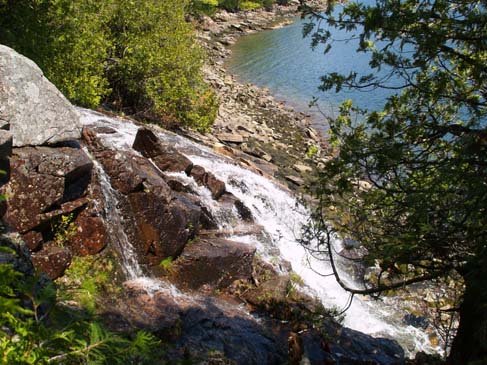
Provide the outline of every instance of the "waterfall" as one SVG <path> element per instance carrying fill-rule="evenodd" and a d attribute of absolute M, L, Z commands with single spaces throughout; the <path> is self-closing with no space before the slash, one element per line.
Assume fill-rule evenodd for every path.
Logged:
<path fill-rule="evenodd" d="M 277 267 L 276 262 L 286 260 L 291 263 L 293 271 L 300 275 L 306 285 L 301 289 L 319 298 L 326 307 L 344 308 L 349 300 L 349 294 L 340 287 L 333 277 L 320 275 L 332 273 L 329 264 L 310 256 L 299 242 L 302 228 L 308 221 L 309 212 L 290 192 L 277 183 L 237 165 L 232 160 L 214 153 L 211 149 L 197 144 L 179 136 L 161 131 L 158 135 L 163 142 L 171 144 L 196 164 L 203 167 L 225 183 L 227 190 L 243 202 L 251 211 L 257 225 L 262 226 L 265 234 L 261 235 L 239 233 L 234 225 L 238 220 L 238 214 L 236 210 L 231 211 L 225 210 L 212 198 L 208 189 L 200 186 L 190 177 L 183 173 L 169 173 L 174 177 L 192 188 L 199 196 L 200 200 L 216 219 L 219 229 L 230 232 L 228 239 L 254 246 L 261 257 Z M 366 297 L 356 296 L 345 317 L 344 325 L 375 337 L 387 337 L 397 340 L 404 348 L 408 355 L 419 351 L 440 352 L 440 348 L 432 348 L 427 335 L 417 328 L 402 324 L 404 314 L 383 302 L 367 300 Z M 142 271 L 135 258 L 134 251 L 123 230 L 124 224 L 117 206 L 117 192 L 110 186 L 108 177 L 95 160 L 95 165 L 99 173 L 106 202 L 106 210 L 110 227 L 110 234 L 115 238 L 128 277 L 135 278 L 142 276 Z M 104 134 L 102 143 L 115 150 L 130 150 L 139 127 L 129 121 L 113 118 L 87 110 L 81 110 L 83 124 L 91 126 L 101 126 L 115 129 L 116 133 Z M 353 280 L 345 273 L 341 273 L 348 282 Z"/>
<path fill-rule="evenodd" d="M 118 207 L 118 194 L 112 187 L 108 176 L 98 161 L 92 158 L 95 170 L 98 175 L 99 180 L 104 199 L 104 209 L 106 225 L 111 239 L 114 246 L 121 259 L 122 267 L 127 278 L 134 279 L 143 276 L 143 272 L 138 262 L 135 251 L 125 231 L 125 225 L 120 211 Z"/>

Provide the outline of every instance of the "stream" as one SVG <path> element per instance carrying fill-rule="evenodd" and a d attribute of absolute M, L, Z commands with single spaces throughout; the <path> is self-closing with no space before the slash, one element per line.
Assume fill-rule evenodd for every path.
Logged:
<path fill-rule="evenodd" d="M 300 289 L 319 298 L 326 307 L 343 309 L 349 300 L 349 294 L 342 289 L 332 276 L 323 277 L 316 272 L 327 273 L 332 272 L 327 263 L 310 257 L 299 242 L 302 228 L 308 222 L 309 212 L 291 192 L 276 182 L 241 167 L 232 160 L 217 154 L 210 149 L 179 136 L 161 131 L 157 136 L 164 142 L 172 145 L 196 164 L 201 165 L 226 184 L 227 190 L 239 198 L 252 213 L 256 224 L 263 227 L 265 234 L 240 233 L 239 226 L 241 222 L 237 211 L 222 210 L 217 201 L 213 200 L 208 189 L 197 185 L 193 178 L 181 173 L 171 173 L 187 185 L 192 185 L 202 204 L 217 218 L 219 229 L 229 232 L 228 239 L 256 247 L 258 256 L 277 267 L 285 260 L 291 263 L 293 271 L 303 279 L 304 286 Z M 394 339 L 404 348 L 406 355 L 411 355 L 419 351 L 433 352 L 441 349 L 431 347 L 427 334 L 417 328 L 403 324 L 404 312 L 395 309 L 394 305 L 357 296 L 345 316 L 344 325 L 375 337 L 384 337 Z M 124 233 L 124 225 L 117 208 L 117 194 L 110 186 L 108 178 L 99 165 L 96 165 L 101 178 L 108 222 L 112 225 L 110 231 L 116 235 L 116 247 L 128 278 L 140 280 L 153 288 L 158 286 L 153 279 L 145 279 L 134 255 L 134 249 Z M 131 147 L 139 127 L 129 121 L 117 118 L 113 118 L 87 110 L 81 110 L 83 124 L 92 127 L 100 126 L 113 128 L 117 133 L 104 134 L 103 144 L 114 150 L 125 150 L 136 153 Z M 338 250 L 342 244 L 338 239 L 335 244 Z M 346 273 L 341 273 L 347 280 L 353 281 Z"/>

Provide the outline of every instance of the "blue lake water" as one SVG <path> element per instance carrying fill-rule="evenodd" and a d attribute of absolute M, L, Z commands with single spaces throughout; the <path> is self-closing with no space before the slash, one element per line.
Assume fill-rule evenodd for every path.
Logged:
<path fill-rule="evenodd" d="M 323 46 L 312 50 L 310 46 L 310 38 L 302 38 L 303 20 L 296 18 L 295 23 L 280 29 L 265 31 L 241 37 L 232 48 L 232 55 L 227 64 L 229 71 L 238 77 L 240 81 L 254 84 L 261 87 L 267 87 L 278 98 L 293 106 L 298 110 L 311 114 L 317 123 L 326 119 L 314 108 L 309 108 L 309 102 L 315 97 L 319 98 L 318 106 L 327 115 L 336 116 L 339 104 L 348 99 L 352 99 L 357 106 L 371 110 L 380 110 L 391 91 L 383 89 L 378 89 L 370 91 L 356 91 L 344 90 L 337 94 L 332 90 L 325 92 L 318 90 L 320 83 L 320 76 L 330 72 L 339 72 L 345 74 L 353 70 L 361 74 L 371 73 L 368 65 L 370 55 L 362 53 L 355 53 L 359 42 L 355 40 L 346 41 L 354 34 L 333 30 L 334 41 L 330 53 L 323 54 Z"/>

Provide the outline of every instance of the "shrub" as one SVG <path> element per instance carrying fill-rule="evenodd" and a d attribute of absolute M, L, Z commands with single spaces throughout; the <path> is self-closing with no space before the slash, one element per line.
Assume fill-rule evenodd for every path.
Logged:
<path fill-rule="evenodd" d="M 240 5 L 240 10 L 248 11 L 257 9 L 262 7 L 262 5 L 256 2 L 250 1 L 243 1 Z"/>
<path fill-rule="evenodd" d="M 71 100 L 83 106 L 94 107 L 103 101 L 110 102 L 114 108 L 166 125 L 183 124 L 201 130 L 208 129 L 216 116 L 217 105 L 215 96 L 203 80 L 201 69 L 205 55 L 197 44 L 190 24 L 186 22 L 185 16 L 190 0 L 143 0 L 135 1 L 113 0 L 100 1 L 90 0 L 32 0 L 14 1 L 0 0 L 0 42 L 12 47 L 37 63 L 53 83 Z M 211 7 L 217 0 L 196 0 L 200 5 Z"/>

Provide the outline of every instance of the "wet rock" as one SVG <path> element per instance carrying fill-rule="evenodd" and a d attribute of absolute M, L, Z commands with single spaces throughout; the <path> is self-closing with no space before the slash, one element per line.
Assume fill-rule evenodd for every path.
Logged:
<path fill-rule="evenodd" d="M 63 275 L 65 271 L 68 267 L 71 261 L 72 257 L 71 252 L 67 249 L 62 247 L 58 247 L 51 243 L 52 244 L 46 244 L 41 251 L 37 252 L 32 255 L 32 261 L 34 266 L 38 271 L 46 273 L 50 279 L 55 279 Z"/>
<path fill-rule="evenodd" d="M 253 216 L 251 211 L 250 210 L 241 200 L 237 199 L 234 204 L 240 217 L 245 221 L 252 222 L 253 220 Z"/>
<path fill-rule="evenodd" d="M 93 128 L 94 131 L 99 134 L 113 134 L 117 132 L 116 130 L 110 127 L 100 127 L 102 126 Z"/>
<path fill-rule="evenodd" d="M 189 174 L 193 165 L 189 159 L 172 148 L 163 145 L 158 137 L 150 130 L 144 127 L 143 127 L 138 130 L 134 143 L 132 147 L 141 153 L 145 157 L 150 158 L 161 171 L 169 171 L 178 172 L 183 171 Z"/>
<path fill-rule="evenodd" d="M 218 199 L 225 193 L 226 189 L 225 183 L 215 177 L 211 172 L 207 172 L 204 168 L 198 165 L 194 165 L 191 171 L 191 175 L 199 184 L 207 187 L 211 192 L 214 199 Z"/>
<path fill-rule="evenodd" d="M 115 311 L 111 313 L 105 313 L 101 316 L 106 318 L 110 314 L 110 327 L 122 325 L 122 328 L 114 328 L 118 330 L 133 330 L 133 328 L 141 329 L 158 334 L 167 335 L 172 329 L 176 330 L 180 323 L 180 311 L 186 306 L 182 298 L 175 298 L 171 292 L 162 288 L 155 287 L 156 291 L 147 290 L 144 286 L 144 282 L 130 281 L 123 284 L 125 291 L 124 296 L 118 300 L 114 306 Z M 115 314 L 119 321 L 114 320 Z"/>
<path fill-rule="evenodd" d="M 232 215 L 231 210 L 236 209 L 238 214 L 243 221 L 248 222 L 253 222 L 253 217 L 252 213 L 248 207 L 239 199 L 231 193 L 226 192 L 219 198 L 219 202 L 221 207 L 227 210 L 229 215 Z M 239 185 L 237 182 L 233 181 L 230 183 L 234 184 Z"/>
<path fill-rule="evenodd" d="M 174 271 L 173 275 L 177 282 L 186 287 L 197 289 L 206 284 L 214 287 L 223 288 L 228 286 L 234 281 L 238 279 L 247 279 L 251 277 L 252 271 L 252 261 L 255 251 L 254 247 L 240 243 L 218 238 L 211 239 L 200 239 L 192 243 L 186 247 L 181 256 L 174 264 Z"/>
<path fill-rule="evenodd" d="M 170 365 L 186 358 L 197 359 L 199 364 L 221 364 L 221 362 L 213 362 L 217 353 L 220 360 L 225 359 L 223 364 L 258 364 L 275 365 L 287 363 L 287 335 L 275 333 L 238 308 L 216 298 L 201 298 L 181 293 L 165 283 L 146 283 L 138 281 L 125 283 L 126 294 L 113 305 L 110 311 L 103 314 L 110 326 L 115 330 L 143 329 L 151 332 L 170 344 L 163 357 Z"/>
<path fill-rule="evenodd" d="M 410 325 L 417 328 L 425 329 L 429 326 L 429 322 L 428 318 L 422 316 L 418 316 L 413 314 L 406 314 L 403 319 L 403 323 L 407 325 Z"/>
<path fill-rule="evenodd" d="M 17 147 L 31 145 L 53 144 L 64 141 L 79 139 L 81 135 L 80 117 L 76 110 L 55 86 L 46 79 L 35 63 L 6 46 L 0 46 L 0 119 L 10 123 L 10 131 L 13 137 L 13 145 Z"/>
<path fill-rule="evenodd" d="M 172 190 L 176 192 L 191 193 L 192 191 L 191 187 L 188 185 L 186 185 L 178 180 L 173 178 L 166 178 L 165 180 Z"/>
<path fill-rule="evenodd" d="M 129 195 L 128 199 L 130 206 L 131 214 L 134 218 L 136 235 L 134 244 L 140 253 L 139 257 L 143 257 L 148 261 L 150 265 L 157 266 L 165 258 L 170 256 L 174 258 L 179 256 L 189 239 L 195 236 L 198 231 L 201 212 L 200 208 L 188 200 L 181 197 L 174 200 L 169 204 L 158 194 L 156 190 L 151 191 L 134 193 Z"/>

